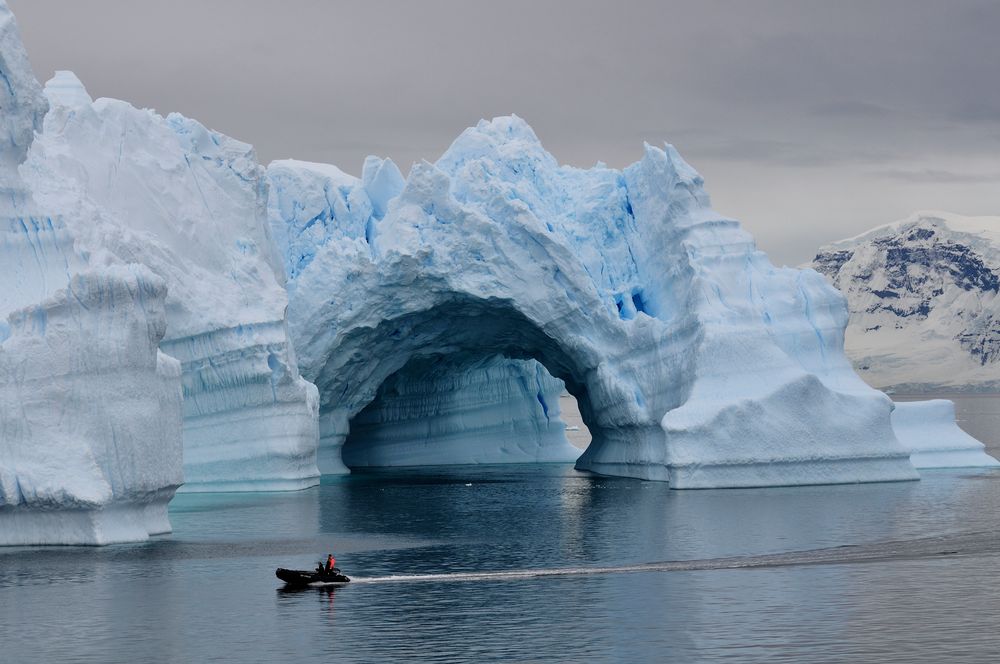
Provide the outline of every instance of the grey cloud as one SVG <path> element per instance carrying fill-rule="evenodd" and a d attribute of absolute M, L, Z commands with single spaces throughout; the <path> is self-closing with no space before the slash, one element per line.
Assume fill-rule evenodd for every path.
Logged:
<path fill-rule="evenodd" d="M 986 183 L 1000 184 L 1000 174 L 996 173 L 989 174 L 985 173 L 960 173 L 947 170 L 931 169 L 910 170 L 898 169 L 889 169 L 873 173 L 880 177 L 916 183 L 947 184 L 963 184 Z"/>
<path fill-rule="evenodd" d="M 810 110 L 813 114 L 821 116 L 863 118 L 882 117 L 895 115 L 897 112 L 875 103 L 853 100 L 840 100 L 817 105 Z"/>
<path fill-rule="evenodd" d="M 793 167 L 817 167 L 821 166 L 866 165 L 890 162 L 900 158 L 900 153 L 867 147 L 849 148 L 837 147 L 816 143 L 812 144 L 788 140 L 742 137 L 723 138 L 704 135 L 700 132 L 680 132 L 678 136 L 686 145 L 685 153 L 695 158 L 756 163 L 765 163 Z"/>
<path fill-rule="evenodd" d="M 1000 124 L 1000 100 L 995 101 L 983 100 L 978 100 L 966 103 L 960 107 L 954 110 L 950 117 L 953 120 L 960 123 L 977 123 Z"/>
<path fill-rule="evenodd" d="M 262 161 L 286 157 L 332 162 L 356 174 L 368 152 L 394 158 L 403 170 L 420 158 L 435 159 L 464 128 L 483 118 L 515 112 L 530 122 L 548 149 L 561 161 L 587 167 L 599 160 L 620 168 L 641 156 L 641 141 L 672 142 L 702 171 L 712 196 L 728 201 L 727 213 L 752 221 L 778 215 L 796 219 L 794 233 L 776 224 L 751 224 L 766 245 L 795 264 L 811 233 L 819 237 L 845 221 L 822 196 L 849 197 L 877 223 L 881 215 L 905 216 L 912 207 L 947 207 L 955 202 L 945 181 L 921 181 L 919 201 L 903 177 L 862 178 L 872 170 L 908 172 L 917 164 L 981 163 L 997 153 L 995 112 L 999 109 L 1000 4 L 989 0 L 850 0 L 664 1 L 544 0 L 393 2 L 389 0 L 211 0 L 8 0 L 18 19 L 37 75 L 46 79 L 54 69 L 74 69 L 94 96 L 113 96 L 166 112 L 177 110 L 255 146 Z M 1000 189 L 985 181 L 969 181 L 963 211 L 1000 212 Z M 801 190 L 815 190 L 792 216 L 786 174 L 793 173 Z"/>

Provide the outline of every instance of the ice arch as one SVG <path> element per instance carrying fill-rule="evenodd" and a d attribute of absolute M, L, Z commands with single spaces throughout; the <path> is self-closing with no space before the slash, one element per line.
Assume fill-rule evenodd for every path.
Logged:
<path fill-rule="evenodd" d="M 917 475 L 890 427 L 891 401 L 859 380 L 842 354 L 847 314 L 842 298 L 814 272 L 773 267 L 737 223 L 711 210 L 701 177 L 671 148 L 646 147 L 644 158 L 621 172 L 598 165 L 590 171 L 557 165 L 522 119 L 511 117 L 481 123 L 463 133 L 438 162 L 417 164 L 405 180 L 391 161 L 368 158 L 360 180 L 327 165 L 285 161 L 269 166 L 269 215 L 289 279 L 289 329 L 303 376 L 317 384 L 320 393 L 321 469 L 337 471 L 350 420 L 379 398 L 380 385 L 424 358 L 452 358 L 452 383 L 476 383 L 483 358 L 498 356 L 539 359 L 580 398 L 595 439 L 576 465 L 600 473 L 668 480 L 676 487 L 741 486 L 913 479 Z"/>
<path fill-rule="evenodd" d="M 642 428 L 659 430 L 659 426 L 635 408 L 626 413 L 608 412 L 608 404 L 620 407 L 613 383 L 590 379 L 599 372 L 600 356 L 594 349 L 564 336 L 567 326 L 539 309 L 531 319 L 510 301 L 430 290 L 430 298 L 418 308 L 378 322 L 374 327 L 360 326 L 347 333 L 316 375 L 321 395 L 331 398 L 338 395 L 335 408 L 324 410 L 321 429 L 327 448 L 339 448 L 350 423 L 350 443 L 345 450 L 347 466 L 416 464 L 443 461 L 442 452 L 461 460 L 493 462 L 508 460 L 573 460 L 577 454 L 564 438 L 562 423 L 557 419 L 559 395 L 564 385 L 581 402 L 585 419 L 599 441 L 611 422 L 610 430 L 634 429 L 632 439 L 639 441 Z M 432 442 L 434 449 L 405 447 L 415 441 Z M 443 439 L 450 435 L 457 439 L 441 450 Z"/>

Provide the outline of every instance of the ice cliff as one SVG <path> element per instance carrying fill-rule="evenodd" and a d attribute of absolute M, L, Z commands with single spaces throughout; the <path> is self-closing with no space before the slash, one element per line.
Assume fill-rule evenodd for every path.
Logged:
<path fill-rule="evenodd" d="M 1000 217 L 968 217 L 942 212 L 919 212 L 909 218 L 821 248 L 812 264 L 846 295 L 851 314 L 846 336 L 846 350 L 860 374 L 873 386 L 903 393 L 999 391 L 1000 383 Z"/>
<path fill-rule="evenodd" d="M 66 219 L 35 200 L 18 172 L 48 106 L 32 73 L 10 10 L 0 1 L 0 129 L 5 137 L 0 143 L 0 259 L 3 269 L 0 297 L 0 395 L 0 545 L 53 544 L 99 544 L 146 539 L 149 535 L 170 531 L 166 505 L 181 482 L 180 369 L 178 362 L 157 350 L 166 326 L 164 281 L 133 261 L 95 267 L 75 242 Z"/>
<path fill-rule="evenodd" d="M 285 161 L 269 165 L 271 223 L 289 280 L 289 329 L 302 374 L 319 387 L 322 469 L 342 471 L 341 458 L 391 466 L 418 459 L 432 436 L 426 415 L 450 432 L 465 428 L 488 439 L 510 426 L 539 432 L 550 399 L 543 383 L 530 390 L 536 360 L 575 396 L 594 439 L 576 466 L 601 473 L 671 481 L 674 487 L 748 486 L 912 479 L 917 476 L 890 425 L 891 401 L 859 380 L 842 352 L 847 313 L 843 298 L 815 272 L 773 267 L 737 223 L 711 210 L 701 177 L 670 147 L 647 146 L 642 160 L 621 171 L 598 166 L 589 171 L 558 165 L 522 119 L 506 116 L 466 130 L 437 162 L 416 164 L 406 179 L 391 161 L 368 158 L 360 180 L 327 165 Z M 487 372 L 499 369 L 525 383 L 525 390 L 484 390 Z"/>
<path fill-rule="evenodd" d="M 111 98 L 92 101 L 79 80 L 70 72 L 61 72 L 45 87 L 51 108 L 22 170 L 40 204 L 61 214 L 76 244 L 92 266 L 139 261 L 167 283 L 165 334 L 159 348 L 182 363 L 185 490 L 297 489 L 316 484 L 317 397 L 315 388 L 299 376 L 283 317 L 287 303 L 282 266 L 278 265 L 267 223 L 267 184 L 250 146 L 210 130 L 176 113 L 165 117 Z"/>

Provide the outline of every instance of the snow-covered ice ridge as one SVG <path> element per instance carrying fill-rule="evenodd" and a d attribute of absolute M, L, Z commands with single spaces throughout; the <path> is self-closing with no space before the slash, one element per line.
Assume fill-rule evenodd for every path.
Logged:
<path fill-rule="evenodd" d="M 159 348 L 182 362 L 185 491 L 298 489 L 316 484 L 317 398 L 315 387 L 300 377 L 286 334 L 284 272 L 275 255 L 267 224 L 267 184 L 250 146 L 210 130 L 176 113 L 165 117 L 111 98 L 92 101 L 80 81 L 71 72 L 59 72 L 45 88 L 51 109 L 22 169 L 40 204 L 61 214 L 78 248 L 90 264 L 113 264 L 123 261 L 140 261 L 167 283 L 166 332 Z"/>
<path fill-rule="evenodd" d="M 37 205 L 18 172 L 48 106 L 31 72 L 13 17 L 4 2 L 0 0 L 0 126 L 6 139 L 0 143 L 0 264 L 4 265 L 0 297 L 0 375 L 0 545 L 53 544 L 100 544 L 147 539 L 149 535 L 170 531 L 166 505 L 181 482 L 180 365 L 157 349 L 166 326 L 164 281 L 139 264 L 129 263 L 92 267 L 77 250 L 64 219 Z"/>
<path fill-rule="evenodd" d="M 283 160 L 269 165 L 271 223 L 289 278 L 289 329 L 302 375 L 319 386 L 322 469 L 341 471 L 340 457 L 363 458 L 351 448 L 374 440 L 381 448 L 362 457 L 372 465 L 407 464 L 428 441 L 427 413 L 450 432 L 475 425 L 478 434 L 544 417 L 544 410 L 509 404 L 511 399 L 549 402 L 543 389 L 461 395 L 446 389 L 438 404 L 437 385 L 488 385 L 479 373 L 513 360 L 538 360 L 576 396 L 594 440 L 576 466 L 604 474 L 668 480 L 676 487 L 725 487 L 915 479 L 916 473 L 891 427 L 891 401 L 861 381 L 842 352 L 847 310 L 842 296 L 814 271 L 774 267 L 739 225 L 711 210 L 701 177 L 670 147 L 647 146 L 642 160 L 621 171 L 600 166 L 587 170 L 559 166 L 522 119 L 505 116 L 466 130 L 435 164 L 420 162 L 405 179 L 391 161 L 368 158 L 360 180 L 328 165 Z M 525 380 L 538 373 L 522 363 Z"/>
<path fill-rule="evenodd" d="M 860 374 L 873 386 L 902 393 L 1000 391 L 1000 217 L 966 217 L 950 213 L 928 211 L 821 248 L 812 264 L 846 295 L 851 314 L 846 336 L 846 349 Z"/>

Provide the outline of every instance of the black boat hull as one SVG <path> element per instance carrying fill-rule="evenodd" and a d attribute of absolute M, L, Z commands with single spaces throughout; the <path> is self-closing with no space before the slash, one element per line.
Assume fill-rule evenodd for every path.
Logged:
<path fill-rule="evenodd" d="M 279 567 L 276 571 L 276 576 L 290 586 L 295 586 L 302 587 L 312 585 L 320 585 L 341 584 L 351 582 L 348 576 L 341 574 L 339 569 L 335 568 L 332 573 L 318 573 L 314 571 L 291 570 Z"/>

